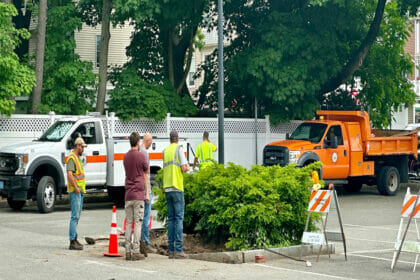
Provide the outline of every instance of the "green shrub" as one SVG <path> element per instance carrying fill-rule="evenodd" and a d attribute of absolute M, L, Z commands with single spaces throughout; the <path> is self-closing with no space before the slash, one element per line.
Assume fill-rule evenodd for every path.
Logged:
<path fill-rule="evenodd" d="M 284 167 L 274 166 L 270 167 L 254 166 L 249 170 L 229 162 L 228 167 L 218 164 L 202 169 L 195 173 L 184 175 L 185 201 L 186 205 L 184 223 L 184 232 L 198 232 L 204 237 L 214 242 L 224 242 L 227 249 L 233 250 L 251 248 L 260 248 L 264 246 L 284 246 L 299 243 L 306 221 L 308 203 L 310 194 L 308 190 L 312 185 L 311 172 L 319 168 L 321 163 L 315 163 L 303 168 L 296 168 L 292 165 Z M 154 207 L 159 211 L 159 219 L 167 218 L 166 202 L 162 190 L 158 190 L 160 198 Z M 158 174 L 157 179 L 161 182 L 162 174 Z"/>

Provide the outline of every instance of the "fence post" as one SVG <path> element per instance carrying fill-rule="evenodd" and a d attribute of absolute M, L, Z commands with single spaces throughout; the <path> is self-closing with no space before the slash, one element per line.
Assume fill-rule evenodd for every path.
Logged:
<path fill-rule="evenodd" d="M 266 132 L 266 144 L 270 143 L 271 141 L 271 128 L 270 124 L 269 115 L 265 115 Z"/>
<path fill-rule="evenodd" d="M 50 119 L 50 125 L 52 125 L 55 121 L 55 112 L 54 111 L 50 111 L 49 113 Z"/>
<path fill-rule="evenodd" d="M 110 121 L 111 125 L 111 134 L 110 138 L 114 137 L 115 133 L 115 114 L 116 113 L 112 112 L 110 114 L 111 123 Z"/>
<path fill-rule="evenodd" d="M 171 114 L 169 113 L 167 113 L 166 122 L 166 132 L 168 137 L 169 137 L 171 130 L 170 122 L 171 116 Z"/>

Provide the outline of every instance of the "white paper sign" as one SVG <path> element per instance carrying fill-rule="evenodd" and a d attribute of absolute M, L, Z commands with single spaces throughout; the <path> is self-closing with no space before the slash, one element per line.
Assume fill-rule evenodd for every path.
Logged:
<path fill-rule="evenodd" d="M 319 232 L 304 232 L 302 238 L 302 243 L 316 244 L 321 245 L 325 243 L 324 238 L 324 234 Z"/>

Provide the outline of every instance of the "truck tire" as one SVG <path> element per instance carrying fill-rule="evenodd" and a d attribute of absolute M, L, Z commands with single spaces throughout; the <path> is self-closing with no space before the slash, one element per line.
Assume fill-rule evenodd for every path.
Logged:
<path fill-rule="evenodd" d="M 48 213 L 53 211 L 54 209 L 56 198 L 56 186 L 55 182 L 53 178 L 49 176 L 43 176 L 39 182 L 37 188 L 37 201 L 38 209 L 40 213 Z"/>
<path fill-rule="evenodd" d="M 10 207 L 14 210 L 21 210 L 24 206 L 26 201 L 18 201 L 14 200 L 11 198 L 7 198 L 7 201 Z"/>
<path fill-rule="evenodd" d="M 398 192 L 400 184 L 400 176 L 397 168 L 396 168 L 392 166 L 384 166 L 380 171 L 377 180 L 377 184 L 380 194 L 385 195 L 392 196 L 396 194 Z"/>
<path fill-rule="evenodd" d="M 351 181 L 347 184 L 343 185 L 344 188 L 347 192 L 352 193 L 356 193 L 360 191 L 363 185 L 363 182 L 361 181 Z"/>
<path fill-rule="evenodd" d="M 123 187 L 122 188 L 112 187 L 108 187 L 107 190 L 108 196 L 111 201 L 118 207 L 123 207 L 125 203 L 125 191 Z"/>

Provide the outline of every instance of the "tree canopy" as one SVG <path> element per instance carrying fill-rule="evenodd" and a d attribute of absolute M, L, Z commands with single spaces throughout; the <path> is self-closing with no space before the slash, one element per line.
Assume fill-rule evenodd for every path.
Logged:
<path fill-rule="evenodd" d="M 23 95 L 29 95 L 35 83 L 35 76 L 33 71 L 25 63 L 21 63 L 18 56 L 15 52 L 15 49 L 20 45 L 21 40 L 28 39 L 30 36 L 29 32 L 25 29 L 16 29 L 12 21 L 12 17 L 17 15 L 17 10 L 13 5 L 0 2 L 0 114 L 10 115 L 14 111 L 16 102 L 13 98 Z"/>

